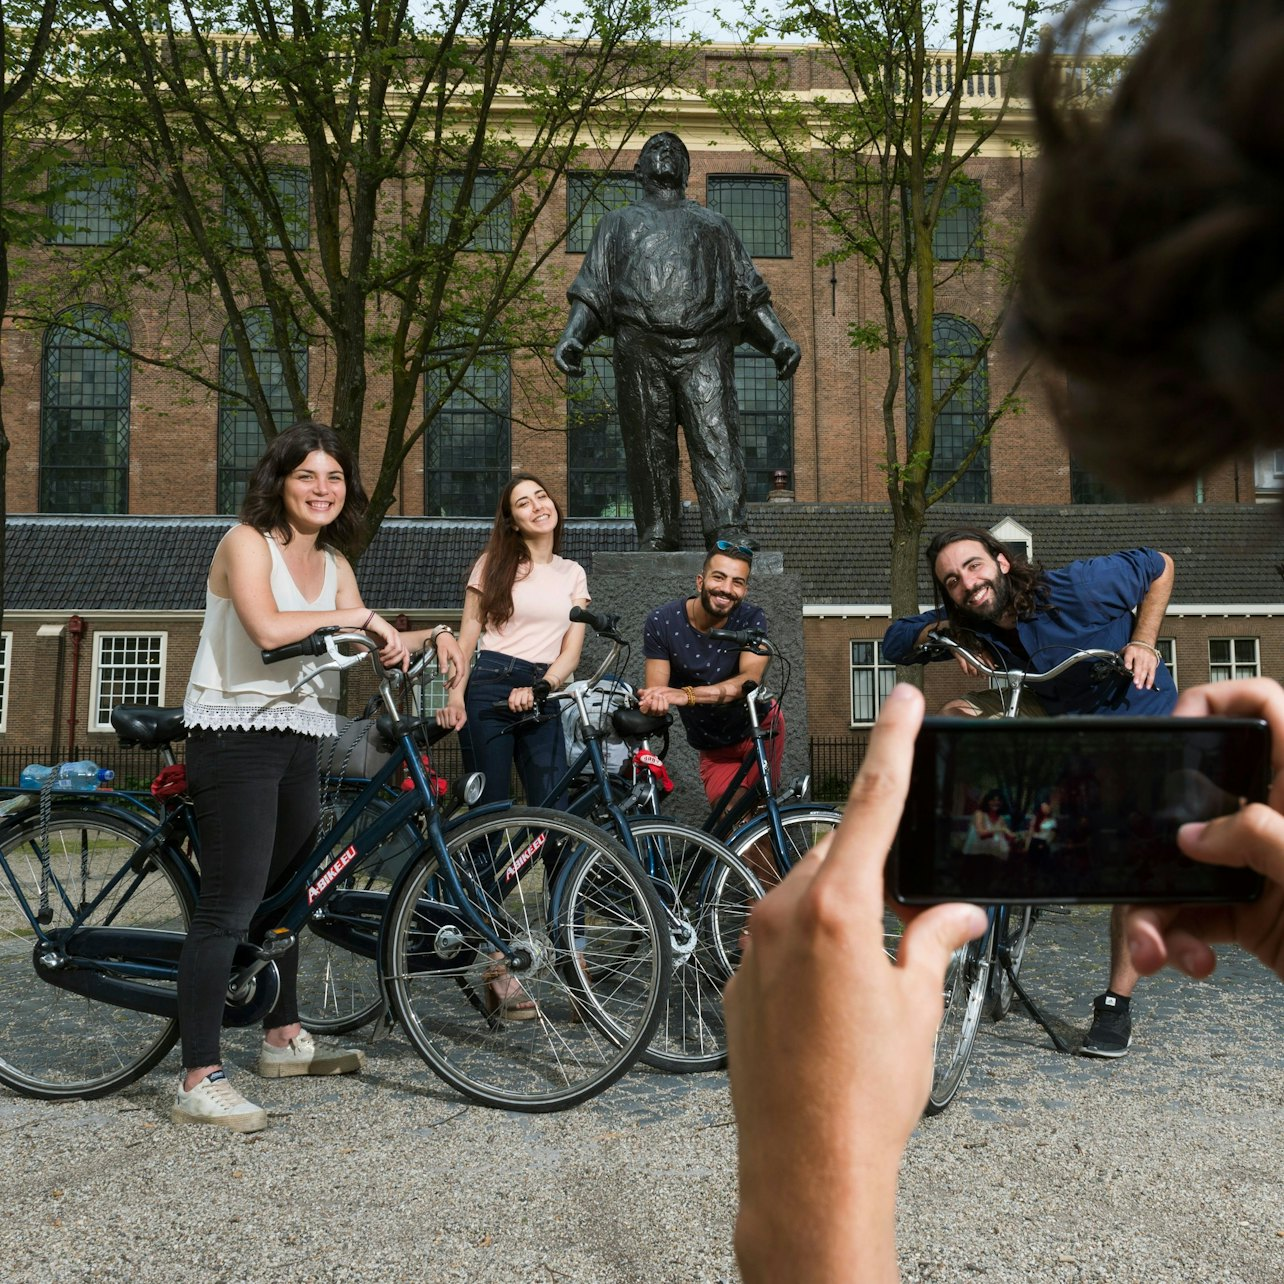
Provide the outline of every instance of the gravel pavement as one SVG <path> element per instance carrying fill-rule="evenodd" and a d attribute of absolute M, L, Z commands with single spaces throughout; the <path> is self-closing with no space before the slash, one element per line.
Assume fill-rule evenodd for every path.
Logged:
<path fill-rule="evenodd" d="M 247 1138 L 168 1124 L 176 1057 L 126 1092 L 93 1103 L 42 1103 L 0 1093 L 5 1218 L 0 1225 L 0 1278 L 12 1281 L 439 1281 L 602 1284 L 733 1281 L 734 1137 L 725 1075 L 672 1077 L 638 1068 L 600 1098 L 571 1112 L 544 1116 L 491 1112 L 455 1098 L 395 1034 L 371 1048 L 366 1074 L 358 1078 L 264 1081 L 239 1073 L 238 1083 L 272 1112 L 269 1130 Z M 1055 1054 L 1043 1032 L 1022 1013 L 982 1030 L 968 1080 L 945 1115 L 922 1122 L 907 1150 L 900 1207 L 900 1255 L 903 1280 L 1284 1284 L 1284 988 L 1250 957 L 1228 950 L 1213 986 L 1168 975 L 1144 982 L 1137 1001 L 1133 1052 L 1113 1064 Z M 1042 920 L 1030 948 L 1022 977 L 1077 1044 L 1106 969 L 1106 912 L 1084 909 Z M 231 1064 L 253 1064 L 256 1040 L 234 1030 L 224 1046 Z M 799 1218 L 818 1219 L 825 1209 L 798 1207 Z"/>

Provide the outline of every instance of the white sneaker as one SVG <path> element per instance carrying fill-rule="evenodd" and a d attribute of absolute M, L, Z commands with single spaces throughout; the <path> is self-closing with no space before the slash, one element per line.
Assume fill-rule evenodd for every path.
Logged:
<path fill-rule="evenodd" d="M 183 1089 L 183 1075 L 179 1078 L 175 1103 L 171 1111 L 171 1122 L 213 1125 L 244 1133 L 259 1131 L 267 1127 L 267 1113 L 264 1109 L 246 1100 L 227 1079 L 223 1070 L 218 1068 L 189 1091 Z"/>
<path fill-rule="evenodd" d="M 262 1077 L 275 1078 L 310 1075 L 318 1076 L 358 1072 L 364 1067 L 365 1057 L 363 1052 L 351 1049 L 338 1049 L 327 1051 L 318 1049 L 311 1034 L 305 1030 L 294 1037 L 285 1048 L 278 1048 L 264 1041 L 256 1072 Z"/>

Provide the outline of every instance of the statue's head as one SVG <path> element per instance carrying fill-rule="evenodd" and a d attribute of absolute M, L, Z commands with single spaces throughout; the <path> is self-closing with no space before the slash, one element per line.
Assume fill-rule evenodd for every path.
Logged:
<path fill-rule="evenodd" d="M 685 189 L 690 171 L 690 158 L 687 148 L 679 137 L 671 132 L 660 132 L 648 138 L 634 167 L 635 172 L 644 183 L 650 182 L 663 186 L 675 186 L 680 189 Z"/>

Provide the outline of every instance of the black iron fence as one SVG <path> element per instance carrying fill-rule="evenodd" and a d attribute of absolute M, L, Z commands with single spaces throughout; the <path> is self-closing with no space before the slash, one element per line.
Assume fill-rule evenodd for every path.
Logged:
<path fill-rule="evenodd" d="M 121 789 L 146 790 L 163 764 L 156 751 L 124 748 L 108 743 L 62 748 L 56 756 L 51 754 L 48 746 L 16 745 L 0 741 L 0 785 L 17 786 L 22 768 L 33 763 L 51 764 L 61 761 L 91 760 L 115 773 L 114 786 Z M 828 737 L 810 736 L 810 765 L 813 799 L 829 802 L 845 802 L 851 782 L 863 759 L 867 741 L 867 732 L 855 732 L 848 736 Z M 433 765 L 440 774 L 452 780 L 463 771 L 457 740 L 451 740 L 432 748 Z M 181 760 L 182 742 L 174 746 Z M 514 789 L 521 790 L 514 776 Z"/>

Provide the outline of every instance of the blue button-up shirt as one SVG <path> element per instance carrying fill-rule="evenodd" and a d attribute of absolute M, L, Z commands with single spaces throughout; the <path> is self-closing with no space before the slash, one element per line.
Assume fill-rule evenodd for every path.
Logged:
<path fill-rule="evenodd" d="M 1142 548 L 1081 560 L 1044 574 L 1048 595 L 1028 618 L 1017 620 L 1016 631 L 1034 672 L 1046 672 L 1076 650 L 1096 648 L 1119 652 L 1131 641 L 1134 611 L 1165 567 L 1164 558 L 1154 549 Z M 1154 688 L 1139 689 L 1121 677 L 1093 684 L 1091 663 L 1077 664 L 1053 682 L 1028 688 L 1035 693 L 1049 715 L 1078 714 L 1167 715 L 1178 698 L 1173 678 L 1161 661 L 1156 670 Z M 896 620 L 883 636 L 883 657 L 894 663 L 906 662 L 925 626 L 948 623 L 943 608 Z M 1006 667 L 1025 667 L 1024 658 L 1018 658 L 999 633 L 982 624 L 972 628 Z"/>

